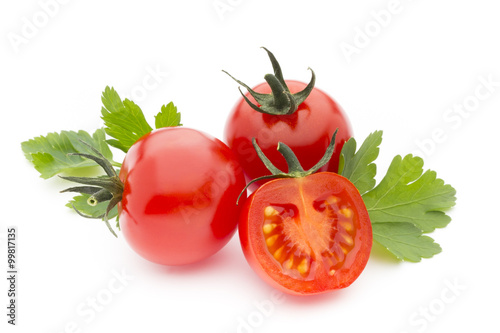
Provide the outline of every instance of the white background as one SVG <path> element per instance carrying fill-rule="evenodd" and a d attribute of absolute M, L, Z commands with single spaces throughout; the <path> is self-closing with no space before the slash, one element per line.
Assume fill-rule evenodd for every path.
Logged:
<path fill-rule="evenodd" d="M 498 138 L 500 95 L 499 5 L 487 0 L 463 1 L 277 1 L 251 0 L 131 1 L 26 1 L 1 1 L 0 10 L 1 33 L 0 92 L 2 101 L 1 230 L 0 266 L 7 275 L 5 231 L 10 224 L 18 227 L 18 326 L 6 325 L 7 283 L 3 277 L 0 286 L 0 326 L 11 332 L 302 332 L 409 332 L 497 331 L 500 291 L 498 280 L 499 199 Z M 39 135 L 62 130 L 94 130 L 102 126 L 100 94 L 106 85 L 114 86 L 122 96 L 134 97 L 150 122 L 163 104 L 173 101 L 182 113 L 182 123 L 222 138 L 225 119 L 239 96 L 236 83 L 220 71 L 224 69 L 251 85 L 259 84 L 272 68 L 262 46 L 268 47 L 278 57 L 286 78 L 309 81 L 309 65 L 317 74 L 317 86 L 335 98 L 347 112 L 359 142 L 374 130 L 385 130 L 378 163 L 379 180 L 394 155 L 418 152 L 425 159 L 425 165 L 457 189 L 457 206 L 449 212 L 453 219 L 449 226 L 432 234 L 444 252 L 420 263 L 399 263 L 376 249 L 360 279 L 345 290 L 315 297 L 285 297 L 276 302 L 272 289 L 260 280 L 247 265 L 236 236 L 222 251 L 206 261 L 186 267 L 163 267 L 144 261 L 129 248 L 122 236 L 116 241 L 98 221 L 84 220 L 63 206 L 70 197 L 57 192 L 67 185 L 57 179 L 43 181 L 23 156 L 19 143 Z M 357 52 L 347 56 L 342 50 L 348 44 Z M 97 299 L 98 312 L 91 307 L 92 299 Z M 124 282 L 116 279 L 117 274 L 126 276 Z M 156 81 L 149 75 L 156 71 Z M 147 79 L 148 89 L 141 87 Z"/>

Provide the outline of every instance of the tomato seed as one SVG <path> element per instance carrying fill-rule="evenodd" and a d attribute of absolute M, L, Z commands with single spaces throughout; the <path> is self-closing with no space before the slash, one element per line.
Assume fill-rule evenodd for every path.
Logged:
<path fill-rule="evenodd" d="M 264 211 L 264 215 L 267 217 L 271 217 L 279 214 L 279 213 L 276 209 L 271 206 L 267 206 Z"/>
<path fill-rule="evenodd" d="M 326 204 L 331 205 L 335 204 L 339 202 L 339 198 L 335 196 L 331 195 L 333 196 L 329 196 L 326 200 Z"/>
<path fill-rule="evenodd" d="M 306 274 L 309 269 L 309 263 L 307 259 L 308 258 L 304 258 L 301 262 L 297 267 L 297 270 L 302 274 Z"/>
<path fill-rule="evenodd" d="M 282 245 L 279 249 L 274 252 L 274 255 L 273 255 L 276 260 L 279 260 L 281 257 L 283 253 L 284 247 L 286 246 Z"/>
<path fill-rule="evenodd" d="M 274 245 L 277 240 L 279 236 L 279 234 L 275 234 L 277 235 L 274 235 L 266 239 L 266 243 L 268 247 L 270 247 Z"/>
<path fill-rule="evenodd" d="M 353 224 L 349 221 L 339 221 L 338 223 L 342 228 L 348 232 L 354 231 L 353 230 Z"/>
<path fill-rule="evenodd" d="M 351 209 L 347 208 L 340 209 L 339 213 L 345 216 L 345 217 L 350 218 L 353 216 L 353 211 Z"/>
<path fill-rule="evenodd" d="M 263 227 L 263 231 L 265 234 L 269 234 L 270 233 L 277 227 L 277 224 L 273 223 L 268 223 L 270 224 L 265 224 Z"/>
<path fill-rule="evenodd" d="M 353 239 L 350 235 L 346 233 L 342 233 L 341 235 L 343 243 L 346 243 L 344 244 L 352 246 L 354 243 Z"/>
<path fill-rule="evenodd" d="M 288 260 L 284 263 L 285 268 L 290 269 L 293 267 L 294 262 L 293 257 L 294 259 L 293 255 L 291 255 Z"/>

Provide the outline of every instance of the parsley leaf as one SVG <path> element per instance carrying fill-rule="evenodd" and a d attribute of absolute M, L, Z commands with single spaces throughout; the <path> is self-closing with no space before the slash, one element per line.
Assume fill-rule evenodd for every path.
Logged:
<path fill-rule="evenodd" d="M 403 158 L 398 155 L 393 160 L 386 175 L 374 189 L 362 196 L 369 212 L 372 223 L 387 222 L 408 222 L 412 223 L 426 233 L 431 232 L 436 228 L 445 227 L 452 219 L 443 212 L 455 205 L 455 189 L 449 185 L 445 185 L 443 180 L 436 177 L 436 172 L 429 170 L 423 173 L 423 160 L 419 157 L 408 155 Z"/>
<path fill-rule="evenodd" d="M 152 127 L 148 124 L 142 111 L 135 103 L 127 99 L 122 101 L 114 88 L 106 87 L 102 95 L 102 100 L 103 106 L 101 110 L 103 120 L 106 127 L 105 132 L 114 139 L 107 140 L 108 144 L 125 152 L 142 136 L 152 131 Z"/>
<path fill-rule="evenodd" d="M 363 143 L 356 153 L 356 142 L 354 138 L 350 138 L 343 146 L 340 157 L 339 170 L 339 174 L 349 179 L 354 184 L 361 194 L 363 194 L 372 189 L 375 185 L 376 166 L 373 162 L 378 157 L 379 151 L 378 147 L 382 141 L 382 131 L 377 131 L 371 133 Z"/>
<path fill-rule="evenodd" d="M 373 236 L 375 240 L 387 249 L 400 260 L 405 260 L 415 262 L 419 262 L 423 258 L 431 258 L 432 256 L 441 252 L 441 247 L 430 237 L 422 235 L 422 231 L 413 224 L 405 222 L 388 222 L 386 223 L 376 223 L 372 225 L 373 231 Z"/>
<path fill-rule="evenodd" d="M 155 128 L 169 127 L 182 126 L 181 122 L 181 116 L 173 102 L 170 103 L 161 107 L 161 112 L 155 116 Z"/>
<path fill-rule="evenodd" d="M 421 158 L 408 155 L 403 158 L 399 155 L 394 158 L 386 174 L 379 184 L 375 186 L 376 166 L 373 162 L 378 155 L 382 135 L 382 131 L 376 131 L 368 136 L 356 153 L 356 142 L 352 139 L 345 143 L 341 153 L 341 161 L 339 169 L 339 173 L 350 180 L 360 191 L 371 220 L 374 240 L 381 244 L 399 259 L 417 262 L 424 258 L 429 258 L 441 251 L 441 247 L 431 238 L 422 234 L 431 232 L 438 228 L 445 227 L 452 219 L 444 212 L 456 204 L 455 189 L 436 176 L 436 172 L 429 170 L 423 172 L 423 162 Z"/>
<path fill-rule="evenodd" d="M 62 131 L 59 133 L 50 133 L 45 136 L 40 136 L 21 143 L 21 147 L 27 159 L 34 164 L 35 169 L 39 172 L 42 178 L 47 179 L 55 175 L 65 171 L 96 166 L 95 162 L 81 157 L 68 155 L 70 153 L 92 153 L 89 147 L 82 143 L 81 140 L 94 147 L 102 153 L 108 160 L 112 160 L 113 155 L 105 141 L 105 133 L 103 129 L 97 129 L 92 136 L 88 133 L 81 130 L 77 132 L 71 131 Z"/>

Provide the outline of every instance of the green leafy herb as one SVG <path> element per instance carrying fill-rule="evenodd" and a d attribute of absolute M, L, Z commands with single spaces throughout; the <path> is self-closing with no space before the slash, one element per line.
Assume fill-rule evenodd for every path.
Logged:
<path fill-rule="evenodd" d="M 374 179 L 376 168 L 373 162 L 378 154 L 378 147 L 381 142 L 382 131 L 378 131 L 369 135 L 358 151 L 355 153 L 356 144 L 353 138 L 345 144 L 341 154 L 341 163 L 340 174 L 351 180 L 359 188 L 369 214 L 373 229 L 374 239 L 385 247 L 399 259 L 418 262 L 423 258 L 428 258 L 442 251 L 440 246 L 431 238 L 422 234 L 431 232 L 438 228 L 445 227 L 451 220 L 445 211 L 455 205 L 455 189 L 437 177 L 435 172 L 430 170 L 423 172 L 423 159 L 408 154 L 403 158 L 399 155 L 394 158 L 386 174 L 376 187 Z"/>
<path fill-rule="evenodd" d="M 83 141 L 94 147 L 102 153 L 108 160 L 112 160 L 113 155 L 105 141 L 105 133 L 103 129 L 97 129 L 92 136 L 88 133 L 81 130 L 77 132 L 71 131 L 62 131 L 59 133 L 50 133 L 45 136 L 40 136 L 21 143 L 21 147 L 27 159 L 33 163 L 35 168 L 40 174 L 42 178 L 47 179 L 52 177 L 57 174 L 68 171 L 95 166 L 95 162 L 78 156 L 72 156 L 67 154 L 74 153 L 91 153 L 91 149 L 81 142 Z"/>
<path fill-rule="evenodd" d="M 411 223 L 403 222 L 381 222 L 372 224 L 374 239 L 386 248 L 399 259 L 408 261 L 417 262 L 421 260 L 421 258 L 429 258 L 441 252 L 441 248 L 431 237 L 423 236 L 421 230 Z"/>
<path fill-rule="evenodd" d="M 403 160 L 400 155 L 394 158 L 384 178 L 374 189 L 363 196 L 367 208 L 373 223 L 384 222 L 408 222 L 412 223 L 426 233 L 431 232 L 436 228 L 445 227 L 452 219 L 443 212 L 454 205 L 456 191 L 449 185 L 445 185 L 443 180 L 436 178 L 436 172 L 428 170 L 423 174 L 423 159 L 408 154 Z"/>
<path fill-rule="evenodd" d="M 102 100 L 103 106 L 101 110 L 102 118 L 106 127 L 105 132 L 114 139 L 107 140 L 108 144 L 125 152 L 127 152 L 134 143 L 140 138 L 154 129 L 148 123 L 140 107 L 133 102 L 127 99 L 122 101 L 116 91 L 112 88 L 106 87 L 102 95 Z M 155 127 L 157 128 L 180 126 L 180 114 L 172 102 L 167 105 L 164 105 L 161 110 L 155 117 Z"/>
<path fill-rule="evenodd" d="M 170 104 L 163 105 L 160 112 L 155 117 L 155 126 L 158 130 L 158 128 L 169 127 L 182 126 L 181 122 L 181 116 L 173 102 L 168 103 Z"/>
<path fill-rule="evenodd" d="M 356 153 L 356 142 L 354 138 L 350 139 L 344 144 L 340 158 L 339 173 L 350 180 L 354 184 L 361 194 L 373 189 L 376 183 L 375 179 L 376 171 L 376 166 L 373 162 L 378 157 L 379 151 L 378 147 L 382 141 L 382 131 L 377 131 L 371 133 L 363 143 L 358 151 Z"/>
<path fill-rule="evenodd" d="M 152 127 L 148 124 L 142 111 L 135 103 L 127 99 L 122 101 L 116 91 L 112 88 L 106 87 L 101 99 L 103 104 L 101 111 L 102 117 L 104 121 L 106 133 L 115 139 L 107 140 L 108 144 L 125 152 L 142 136 L 152 131 Z"/>

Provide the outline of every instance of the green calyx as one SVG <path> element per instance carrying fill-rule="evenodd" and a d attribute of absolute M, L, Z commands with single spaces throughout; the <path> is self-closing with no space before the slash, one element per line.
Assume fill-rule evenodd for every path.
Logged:
<path fill-rule="evenodd" d="M 108 217 L 109 212 L 121 201 L 124 187 L 110 161 L 109 161 L 96 149 L 85 142 L 80 141 L 89 147 L 96 155 L 77 153 L 68 154 L 90 159 L 94 161 L 103 168 L 106 173 L 106 176 L 96 177 L 82 177 L 60 176 L 63 179 L 81 184 L 86 186 L 78 186 L 65 189 L 60 193 L 69 192 L 73 192 L 90 195 L 87 201 L 88 205 L 95 206 L 101 202 L 109 201 L 109 203 L 104 214 L 96 217 L 86 215 L 82 213 L 73 205 L 73 209 L 81 216 L 86 218 L 101 219 L 103 220 L 112 234 L 116 237 L 118 237 L 109 224 Z"/>
<path fill-rule="evenodd" d="M 259 112 L 272 115 L 289 115 L 294 113 L 302 102 L 304 102 L 314 88 L 315 80 L 315 72 L 310 68 L 312 75 L 311 80 L 304 90 L 294 94 L 291 94 L 289 89 L 286 84 L 279 63 L 271 52 L 265 48 L 261 47 L 267 52 L 273 66 L 274 74 L 267 74 L 263 77 L 269 85 L 272 91 L 272 94 L 267 94 L 257 93 L 244 83 L 238 80 L 225 71 L 223 71 L 238 83 L 247 89 L 250 94 L 257 102 L 260 106 L 256 105 L 249 100 L 242 91 L 238 88 L 243 97 L 250 107 Z"/>
<path fill-rule="evenodd" d="M 288 168 L 288 172 L 285 172 L 277 168 L 265 155 L 257 143 L 255 138 L 252 139 L 252 143 L 259 157 L 266 167 L 271 173 L 270 175 L 259 177 L 250 181 L 245 187 L 238 197 L 237 202 L 238 203 L 241 196 L 252 183 L 262 180 L 281 178 L 298 178 L 305 177 L 314 173 L 329 162 L 334 152 L 336 136 L 338 131 L 338 128 L 334 133 L 330 142 L 323 156 L 313 167 L 308 170 L 304 170 L 295 154 L 289 146 L 281 142 L 278 143 L 277 149 L 287 162 Z"/>

